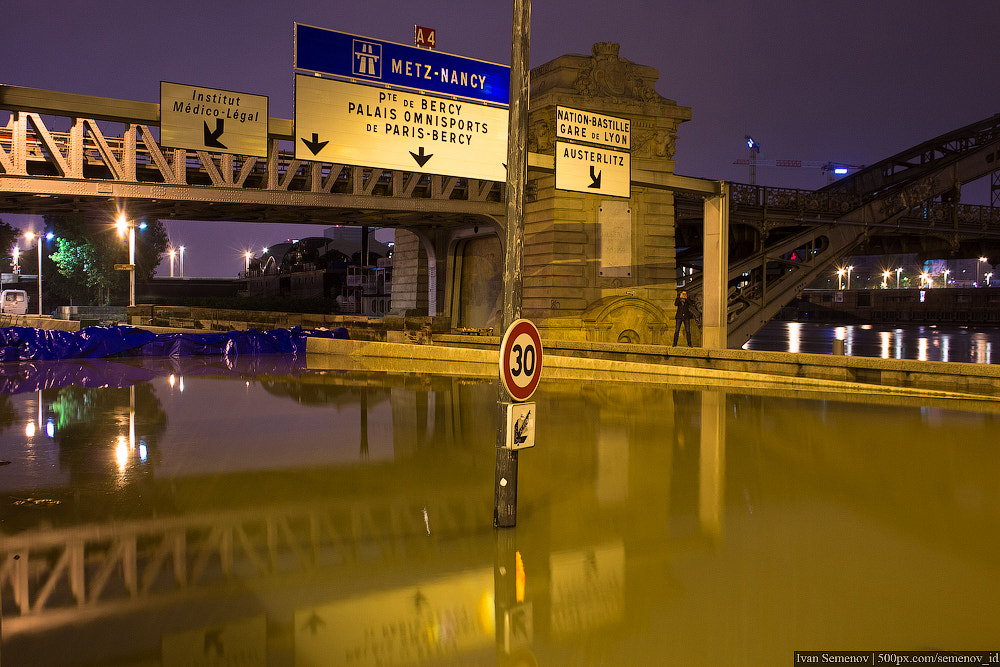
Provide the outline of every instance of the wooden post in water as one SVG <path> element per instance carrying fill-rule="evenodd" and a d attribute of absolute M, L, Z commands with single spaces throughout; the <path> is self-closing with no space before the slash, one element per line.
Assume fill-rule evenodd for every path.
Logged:
<path fill-rule="evenodd" d="M 514 0 L 513 7 L 506 194 L 505 255 L 503 277 L 504 298 L 500 331 L 505 331 L 513 322 L 521 317 L 522 301 L 522 271 L 524 214 L 524 197 L 527 173 L 528 95 L 528 76 L 530 21 L 530 0 Z M 518 451 L 504 448 L 506 419 L 503 404 L 513 400 L 498 378 L 497 428 L 494 527 L 512 527 L 516 525 Z"/>

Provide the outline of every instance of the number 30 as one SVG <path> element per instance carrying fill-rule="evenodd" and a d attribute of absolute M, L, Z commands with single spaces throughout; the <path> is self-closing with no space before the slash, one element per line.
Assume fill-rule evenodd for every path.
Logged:
<path fill-rule="evenodd" d="M 514 355 L 514 365 L 511 371 L 513 376 L 517 377 L 523 372 L 526 376 L 530 377 L 535 370 L 536 356 L 535 346 L 529 344 L 525 349 L 519 344 L 513 346 L 512 351 Z"/>

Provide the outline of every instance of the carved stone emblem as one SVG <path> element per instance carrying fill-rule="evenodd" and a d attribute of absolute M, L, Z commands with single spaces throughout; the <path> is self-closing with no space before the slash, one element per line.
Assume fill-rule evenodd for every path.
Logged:
<path fill-rule="evenodd" d="M 608 97 L 618 100 L 624 98 L 636 99 L 644 102 L 653 100 L 658 97 L 654 89 L 638 75 L 635 64 L 618 56 L 620 44 L 607 42 L 600 42 L 593 45 L 591 59 L 589 65 L 581 71 L 574 83 L 575 88 L 579 94 L 588 97 Z"/>

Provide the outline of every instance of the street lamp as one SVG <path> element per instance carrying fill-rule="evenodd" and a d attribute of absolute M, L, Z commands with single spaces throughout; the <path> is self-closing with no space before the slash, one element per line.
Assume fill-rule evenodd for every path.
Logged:
<path fill-rule="evenodd" d="M 127 231 L 129 259 L 127 271 L 129 271 L 129 306 L 135 306 L 135 233 L 136 225 L 128 222 L 125 217 L 124 213 L 120 213 L 116 222 L 119 237 L 123 238 Z M 146 223 L 142 222 L 137 226 L 140 230 L 146 228 Z"/>
<path fill-rule="evenodd" d="M 245 261 L 245 268 L 247 276 L 249 276 L 250 261 L 252 254 L 249 250 L 244 253 Z"/>
<path fill-rule="evenodd" d="M 984 256 L 980 256 L 978 260 L 978 261 L 980 264 L 984 263 L 988 261 L 988 258 Z"/>
<path fill-rule="evenodd" d="M 925 272 L 920 273 L 921 283 L 921 287 L 925 287 L 924 286 L 929 284 L 930 280 L 929 272 L 928 274 L 925 270 Z"/>
<path fill-rule="evenodd" d="M 179 269 L 180 277 L 183 278 L 184 276 L 184 256 L 185 246 L 179 246 Z"/>
<path fill-rule="evenodd" d="M 135 306 L 135 230 L 134 226 L 128 223 L 123 214 L 119 214 L 116 223 L 119 238 L 124 237 L 127 231 L 129 259 L 128 260 L 129 282 L 129 306 Z"/>
<path fill-rule="evenodd" d="M 901 288 L 900 287 L 900 275 L 902 271 L 902 267 L 900 267 L 896 269 L 897 284 L 897 289 Z"/>
<path fill-rule="evenodd" d="M 887 283 L 888 279 L 891 275 L 892 272 L 889 270 L 884 270 L 882 274 L 883 279 L 882 288 L 885 289 L 887 288 Z"/>
<path fill-rule="evenodd" d="M 170 248 L 169 253 L 170 277 L 173 278 L 174 276 L 174 263 L 176 254 L 176 250 L 174 248 Z"/>
<path fill-rule="evenodd" d="M 947 287 L 948 283 L 948 275 L 950 274 L 950 270 L 945 268 L 942 272 L 943 278 L 943 287 Z"/>
<path fill-rule="evenodd" d="M 986 286 L 989 287 L 990 285 L 990 281 L 993 275 L 993 272 L 989 272 L 985 274 L 986 282 Z"/>
<path fill-rule="evenodd" d="M 42 316 L 42 235 L 37 235 L 31 231 L 27 231 L 24 235 L 29 245 L 37 236 L 38 270 L 37 280 L 38 282 L 38 315 Z M 51 232 L 45 235 L 45 239 L 51 239 L 53 235 Z"/>
<path fill-rule="evenodd" d="M 847 267 L 847 289 L 850 290 L 851 274 L 853 270 L 853 265 L 851 265 Z"/>
<path fill-rule="evenodd" d="M 838 280 L 838 290 L 843 290 L 843 279 L 846 272 L 846 268 L 840 268 L 837 270 Z"/>

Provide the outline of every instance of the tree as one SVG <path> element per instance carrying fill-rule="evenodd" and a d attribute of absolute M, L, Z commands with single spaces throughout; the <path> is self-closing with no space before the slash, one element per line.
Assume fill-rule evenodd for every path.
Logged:
<path fill-rule="evenodd" d="M 56 236 L 58 249 L 49 256 L 53 262 L 57 277 L 50 281 L 47 289 L 55 296 L 77 302 L 96 303 L 104 306 L 111 301 L 111 293 L 122 294 L 127 291 L 128 279 L 126 272 L 115 270 L 114 265 L 128 262 L 127 243 L 118 238 L 113 223 L 96 222 L 78 215 L 46 216 L 46 225 Z M 153 275 L 168 244 L 166 232 L 160 220 L 150 220 L 143 231 L 136 230 L 136 281 L 148 281 Z"/>
<path fill-rule="evenodd" d="M 5 273 L 11 271 L 12 265 L 12 250 L 21 233 L 19 229 L 13 227 L 0 219 L 0 257 L 3 257 L 3 264 L 2 268 Z"/>

